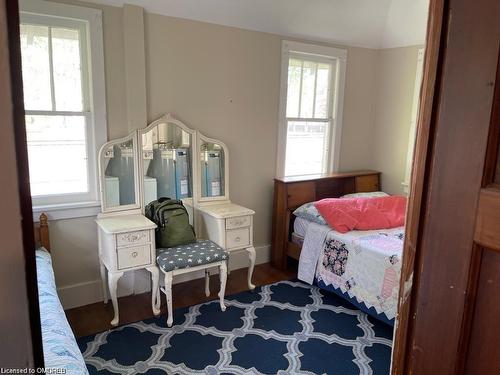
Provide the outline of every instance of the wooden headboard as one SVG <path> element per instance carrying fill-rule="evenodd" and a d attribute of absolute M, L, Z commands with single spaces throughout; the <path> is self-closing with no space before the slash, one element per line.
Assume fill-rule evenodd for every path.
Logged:
<path fill-rule="evenodd" d="M 380 190 L 380 172 L 369 170 L 354 172 L 327 174 L 312 176 L 297 176 L 280 179 L 275 179 L 274 194 L 272 241 L 272 264 L 279 268 L 286 268 L 288 257 L 299 259 L 301 247 L 291 241 L 291 234 L 293 230 L 293 223 L 295 218 L 292 212 L 302 204 L 326 198 L 337 198 L 345 194 L 376 191 Z"/>
<path fill-rule="evenodd" d="M 34 227 L 34 231 L 35 241 L 36 248 L 40 247 L 44 247 L 48 251 L 50 251 L 50 243 L 48 223 L 48 218 L 46 214 L 42 213 L 39 218 L 39 223 L 35 223 Z"/>

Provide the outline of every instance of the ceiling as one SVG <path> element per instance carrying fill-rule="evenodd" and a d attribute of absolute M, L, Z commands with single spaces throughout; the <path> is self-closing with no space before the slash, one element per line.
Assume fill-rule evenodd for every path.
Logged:
<path fill-rule="evenodd" d="M 126 0 L 88 0 L 95 3 L 120 6 L 125 3 L 142 6 L 148 12 L 265 32 L 311 40 L 332 42 L 346 45 L 373 48 L 388 48 L 424 44 L 425 38 L 428 0 Z"/>

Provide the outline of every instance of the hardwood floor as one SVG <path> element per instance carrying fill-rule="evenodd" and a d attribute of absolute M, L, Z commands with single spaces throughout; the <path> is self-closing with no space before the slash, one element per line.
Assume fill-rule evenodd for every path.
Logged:
<path fill-rule="evenodd" d="M 76 337 L 81 337 L 111 329 L 110 321 L 113 317 L 113 310 L 110 300 L 107 305 L 101 302 L 66 310 L 66 315 Z M 216 299 L 219 286 L 219 279 L 217 274 L 210 277 L 211 295 L 206 297 L 204 291 L 204 278 L 173 285 L 173 308 L 185 307 Z M 137 295 L 127 296 L 118 299 L 120 315 L 120 325 L 126 324 L 149 318 L 153 316 L 151 309 L 151 293 Z M 258 286 L 295 278 L 297 272 L 293 270 L 281 270 L 273 267 L 268 263 L 256 265 L 253 275 L 253 283 Z M 232 271 L 228 276 L 226 291 L 227 296 L 247 290 L 247 268 Z M 162 292 L 162 301 L 161 316 L 166 317 L 165 297 Z"/>

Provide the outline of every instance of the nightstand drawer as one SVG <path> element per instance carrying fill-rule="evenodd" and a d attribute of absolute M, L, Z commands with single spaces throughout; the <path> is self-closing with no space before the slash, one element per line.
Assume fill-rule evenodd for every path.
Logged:
<path fill-rule="evenodd" d="M 238 228 L 247 227 L 251 225 L 251 216 L 242 216 L 238 217 L 226 218 L 226 229 L 231 229 Z"/>
<path fill-rule="evenodd" d="M 144 244 L 150 242 L 150 230 L 143 230 L 141 231 L 137 231 L 125 233 L 117 234 L 116 237 L 116 243 L 117 247 L 123 247 L 127 246 Z"/>
<path fill-rule="evenodd" d="M 151 263 L 151 256 L 150 245 L 144 245 L 146 246 L 132 247 L 122 248 L 117 250 L 117 259 L 118 269 L 123 269 L 140 266 L 146 265 Z"/>
<path fill-rule="evenodd" d="M 226 248 L 229 249 L 246 246 L 250 245 L 250 228 L 245 228 L 241 229 L 227 230 L 226 233 Z"/>

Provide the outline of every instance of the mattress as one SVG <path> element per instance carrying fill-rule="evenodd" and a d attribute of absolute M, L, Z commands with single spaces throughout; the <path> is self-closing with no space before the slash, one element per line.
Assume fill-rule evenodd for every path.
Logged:
<path fill-rule="evenodd" d="M 50 254 L 45 249 L 38 249 L 36 252 L 36 260 L 40 315 L 45 369 L 57 369 L 51 371 L 64 371 L 64 373 L 73 375 L 88 374 L 86 366 L 71 329 L 67 320 L 62 306 L 59 300 L 56 289 L 55 281 Z"/>
<path fill-rule="evenodd" d="M 329 229 L 321 249 L 316 249 L 318 256 L 315 273 L 315 283 L 322 288 L 333 292 L 349 300 L 361 309 L 386 322 L 392 324 L 396 315 L 404 234 L 404 226 L 399 228 L 364 231 L 351 231 L 343 234 Z M 308 230 L 310 223 L 306 219 L 297 218 L 294 223 L 294 231 L 298 234 L 304 233 L 304 237 L 308 236 Z M 303 252 L 307 251 L 303 247 Z"/>

